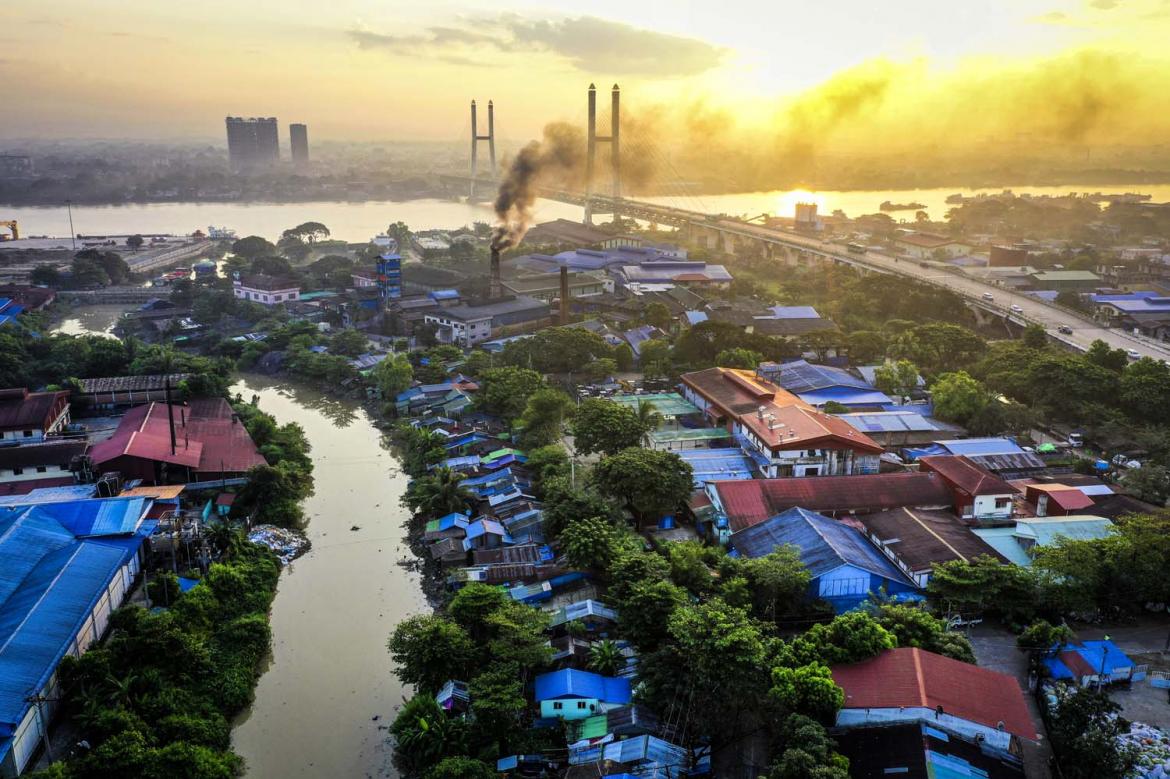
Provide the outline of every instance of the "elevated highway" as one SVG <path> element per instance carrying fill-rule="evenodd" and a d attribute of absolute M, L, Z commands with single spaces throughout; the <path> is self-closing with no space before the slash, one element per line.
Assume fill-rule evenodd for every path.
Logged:
<path fill-rule="evenodd" d="M 588 198 L 593 212 L 612 213 L 653 223 L 669 225 L 685 231 L 689 239 L 705 244 L 711 249 L 731 254 L 737 246 L 757 245 L 770 257 L 789 262 L 808 260 L 850 265 L 869 271 L 901 275 L 948 290 L 964 298 L 970 306 L 1006 319 L 1019 325 L 1037 324 L 1044 328 L 1051 338 L 1072 348 L 1085 351 L 1096 338 L 1132 354 L 1170 361 L 1170 346 L 1126 331 L 1107 327 L 1083 314 L 944 267 L 936 263 L 922 263 L 875 251 L 851 252 L 842 244 L 787 230 L 752 224 L 724 215 L 712 215 L 630 199 L 593 195 Z M 541 192 L 541 197 L 586 207 L 586 197 L 580 193 L 547 189 Z M 1059 333 L 1061 326 L 1072 329 L 1072 334 Z"/>

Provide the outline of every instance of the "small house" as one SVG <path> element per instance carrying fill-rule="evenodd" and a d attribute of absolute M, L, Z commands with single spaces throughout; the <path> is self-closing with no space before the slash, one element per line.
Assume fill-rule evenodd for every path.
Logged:
<path fill-rule="evenodd" d="M 564 669 L 539 675 L 535 681 L 535 699 L 540 708 L 541 718 L 573 720 L 583 719 L 619 706 L 630 705 L 632 698 L 630 680 L 622 677 L 607 677 L 591 672 L 572 669 Z"/>
<path fill-rule="evenodd" d="M 466 528 L 466 534 L 463 540 L 463 549 L 467 551 L 478 549 L 493 549 L 505 544 L 513 544 L 513 539 L 501 523 L 493 519 L 481 518 L 468 524 Z"/>
<path fill-rule="evenodd" d="M 550 617 L 549 628 L 555 630 L 566 627 L 570 622 L 578 622 L 582 624 L 587 632 L 593 634 L 601 634 L 613 628 L 617 624 L 618 613 L 601 602 L 590 598 L 572 603 L 553 612 Z"/>
<path fill-rule="evenodd" d="M 921 470 L 936 473 L 945 481 L 953 496 L 953 505 L 956 512 L 962 518 L 982 521 L 1007 520 L 1012 516 L 1014 498 L 1019 492 L 1016 488 L 966 456 L 926 456 L 919 459 Z"/>
<path fill-rule="evenodd" d="M 428 521 L 425 527 L 423 540 L 429 542 L 449 538 L 461 539 L 465 537 L 469 522 L 468 516 L 458 513 L 452 513 L 442 517 Z"/>
<path fill-rule="evenodd" d="M 1012 527 L 976 528 L 973 532 L 1004 557 L 1016 565 L 1028 568 L 1032 563 L 1036 547 L 1053 545 L 1063 538 L 1073 540 L 1100 540 L 1114 533 L 1114 525 L 1108 518 L 1088 515 L 1079 515 L 1050 518 L 1034 518 L 1020 519 Z"/>
<path fill-rule="evenodd" d="M 1079 645 L 1073 644 L 1058 648 L 1051 656 L 1044 659 L 1043 664 L 1049 676 L 1058 680 L 1069 681 L 1082 687 L 1097 683 L 1140 681 L 1146 678 L 1148 666 L 1135 664 L 1123 650 L 1111 641 L 1107 640 L 1086 641 Z"/>

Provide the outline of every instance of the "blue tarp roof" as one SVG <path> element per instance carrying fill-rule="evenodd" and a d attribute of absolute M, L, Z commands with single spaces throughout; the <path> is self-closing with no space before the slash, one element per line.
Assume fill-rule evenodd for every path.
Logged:
<path fill-rule="evenodd" d="M 538 702 L 561 698 L 592 698 L 606 703 L 627 704 L 631 702 L 631 688 L 629 679 L 620 677 L 607 677 L 595 673 L 573 669 L 564 669 L 537 676 L 535 682 L 535 698 Z"/>
<path fill-rule="evenodd" d="M 778 547 L 790 544 L 800 549 L 801 560 L 815 578 L 848 564 L 887 579 L 914 585 L 857 530 L 847 525 L 803 508 L 792 508 L 751 527 L 734 533 L 731 538 L 731 545 L 745 557 L 756 558 L 767 555 Z"/>
<path fill-rule="evenodd" d="M 689 310 L 684 312 L 684 315 L 689 325 L 695 325 L 708 320 L 708 313 L 701 311 L 695 311 Z"/>
<path fill-rule="evenodd" d="M 829 402 L 835 402 L 848 406 L 870 406 L 879 407 L 892 403 L 892 399 L 886 394 L 871 388 L 865 389 L 837 386 L 822 389 L 796 393 L 800 399 L 814 406 L 821 406 Z"/>
<path fill-rule="evenodd" d="M 772 314 L 774 318 L 781 319 L 819 319 L 820 315 L 813 306 L 780 306 L 773 306 L 768 309 Z"/>
<path fill-rule="evenodd" d="M 740 449 L 729 448 L 701 449 L 681 450 L 673 452 L 692 467 L 694 485 L 698 488 L 705 482 L 750 479 L 755 471 L 751 460 Z"/>
<path fill-rule="evenodd" d="M 0 506 L 25 506 L 46 503 L 54 503 L 67 501 L 80 500 L 93 497 L 96 492 L 96 485 L 91 484 L 87 485 L 68 485 L 53 487 L 45 487 L 33 489 L 29 493 L 21 495 L 12 495 L 0 497 Z"/>
<path fill-rule="evenodd" d="M 1091 668 L 1094 675 L 1104 674 L 1109 676 L 1118 671 L 1126 672 L 1133 668 L 1135 664 L 1118 645 L 1108 640 L 1099 640 L 1095 641 L 1086 641 L 1081 645 L 1068 645 L 1064 651 L 1075 653 Z M 1050 674 L 1057 679 L 1077 679 L 1082 675 L 1073 671 L 1059 656 L 1046 658 L 1043 662 Z"/>

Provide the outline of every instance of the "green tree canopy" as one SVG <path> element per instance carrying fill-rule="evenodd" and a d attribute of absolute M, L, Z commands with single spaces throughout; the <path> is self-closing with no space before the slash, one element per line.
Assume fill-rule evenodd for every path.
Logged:
<path fill-rule="evenodd" d="M 404 620 L 397 625 L 387 645 L 397 667 L 396 674 L 402 683 L 414 686 L 417 691 L 434 694 L 450 679 L 465 680 L 477 653 L 471 639 L 463 628 L 445 618 L 433 615 L 415 615 Z"/>
<path fill-rule="evenodd" d="M 941 419 L 962 424 L 969 420 L 981 411 L 988 402 L 988 394 L 985 388 L 965 371 L 943 374 L 931 387 L 935 415 Z"/>
<path fill-rule="evenodd" d="M 475 400 L 476 406 L 484 412 L 497 415 L 509 421 L 513 420 L 521 416 L 531 395 L 545 386 L 544 378 L 536 371 L 530 369 L 507 366 L 487 370 L 481 375 L 480 388 Z"/>
<path fill-rule="evenodd" d="M 691 466 L 673 453 L 637 448 L 629 448 L 603 459 L 593 470 L 593 479 L 601 492 L 623 502 L 640 523 L 647 520 L 656 521 L 659 517 L 676 509 L 688 498 L 694 488 Z"/>
<path fill-rule="evenodd" d="M 542 447 L 560 441 L 565 422 L 572 417 L 574 410 L 573 400 L 563 391 L 552 388 L 544 388 L 533 392 L 528 398 L 524 412 L 520 420 L 523 427 L 520 443 L 527 449 Z"/>
<path fill-rule="evenodd" d="M 765 358 L 758 352 L 740 347 L 721 350 L 715 357 L 715 362 L 719 367 L 754 370 Z"/>
<path fill-rule="evenodd" d="M 644 435 L 650 430 L 645 421 L 639 419 L 638 412 L 629 406 L 610 400 L 598 398 L 590 398 L 583 401 L 577 409 L 572 425 L 575 449 L 582 455 L 597 453 L 611 455 L 628 448 L 640 446 Z"/>

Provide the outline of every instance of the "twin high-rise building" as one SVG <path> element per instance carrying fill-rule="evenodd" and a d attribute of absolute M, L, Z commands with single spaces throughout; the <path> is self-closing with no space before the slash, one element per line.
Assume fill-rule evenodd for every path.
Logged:
<path fill-rule="evenodd" d="M 273 117 L 265 118 L 256 118 L 226 117 L 226 124 L 229 158 L 232 169 L 240 170 L 271 165 L 279 161 L 279 147 L 277 119 Z"/>
<path fill-rule="evenodd" d="M 295 123 L 289 125 L 289 130 L 291 157 L 294 164 L 298 166 L 302 166 L 307 164 L 309 160 L 309 153 L 307 131 L 307 127 L 305 124 Z"/>

